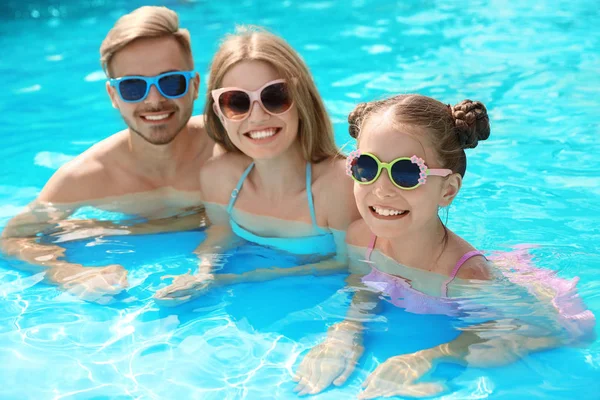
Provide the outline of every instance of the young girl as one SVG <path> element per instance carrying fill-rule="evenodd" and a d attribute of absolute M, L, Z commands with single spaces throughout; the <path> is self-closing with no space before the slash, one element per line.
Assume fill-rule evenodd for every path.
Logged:
<path fill-rule="evenodd" d="M 306 66 L 295 51 L 282 39 L 265 31 L 244 29 L 234 35 L 228 36 L 221 45 L 212 62 L 205 110 L 207 131 L 212 138 L 229 152 L 207 163 L 200 172 L 201 191 L 208 215 L 214 225 L 207 232 L 208 237 L 197 250 L 201 259 L 199 274 L 176 277 L 171 285 L 159 291 L 156 296 L 165 304 L 170 301 L 177 304 L 197 296 L 211 283 L 220 284 L 257 279 L 264 280 L 284 275 L 338 271 L 345 269 L 345 265 L 334 261 L 318 262 L 336 255 L 340 261 L 345 259 L 345 232 L 349 223 L 360 217 L 351 198 L 352 183 L 345 178 L 345 162 L 334 143 L 332 126 L 315 85 Z M 265 269 L 236 275 L 212 274 L 214 261 L 209 253 L 222 253 L 236 244 L 238 238 L 304 257 L 310 264 L 297 267 Z"/>
<path fill-rule="evenodd" d="M 362 219 L 349 226 L 346 240 L 355 259 L 364 261 L 351 264 L 353 284 L 360 287 L 354 296 L 346 319 L 331 327 L 325 340 L 310 351 L 299 366 L 295 379 L 300 394 L 317 393 L 332 384 L 341 385 L 348 379 L 363 351 L 363 322 L 374 312 L 381 293 L 393 304 L 414 313 L 460 315 L 460 303 L 450 299 L 459 293 L 458 282 L 464 280 L 489 281 L 494 272 L 481 252 L 444 226 L 438 214 L 438 208 L 449 206 L 459 192 L 466 169 L 465 149 L 477 147 L 478 141 L 487 139 L 490 133 L 489 120 L 483 104 L 466 100 L 453 107 L 421 95 L 402 95 L 383 100 L 359 105 L 349 116 L 350 135 L 358 140 L 357 150 L 348 157 L 347 172 L 354 181 L 354 195 Z M 481 366 L 510 361 L 533 350 L 552 347 L 559 343 L 559 337 L 521 333 L 530 326 L 503 313 L 503 322 L 491 321 L 472 325 L 451 342 L 415 353 L 391 357 L 376 368 L 363 384 L 365 388 L 358 398 L 400 395 L 422 396 L 435 394 L 443 390 L 442 383 L 414 382 L 431 369 L 434 361 L 467 362 Z"/>

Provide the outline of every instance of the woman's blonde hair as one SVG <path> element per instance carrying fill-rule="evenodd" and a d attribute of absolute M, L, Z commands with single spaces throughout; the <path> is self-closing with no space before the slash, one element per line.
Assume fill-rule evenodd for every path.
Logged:
<path fill-rule="evenodd" d="M 299 114 L 299 124 L 298 133 L 305 160 L 315 163 L 330 157 L 336 157 L 340 156 L 334 140 L 333 128 L 323 102 L 307 67 L 298 54 L 281 38 L 258 27 L 241 26 L 237 28 L 235 33 L 226 36 L 222 42 L 211 64 L 205 108 L 207 134 L 216 142 L 229 151 L 239 151 L 230 140 L 225 130 L 213 108 L 214 101 L 211 94 L 212 90 L 222 87 L 222 81 L 226 73 L 236 64 L 246 61 L 260 61 L 268 63 L 276 69 L 282 78 L 288 82 L 288 89 Z"/>
<path fill-rule="evenodd" d="M 103 69 L 108 76 L 112 78 L 110 67 L 110 62 L 116 53 L 131 43 L 137 40 L 147 38 L 171 37 L 175 38 L 184 53 L 189 60 L 191 69 L 193 66 L 193 60 L 191 50 L 191 41 L 188 29 L 179 29 L 179 19 L 177 14 L 173 11 L 165 7 L 149 6 L 143 6 L 119 18 L 113 27 L 108 33 L 101 45 L 100 50 L 100 61 Z"/>

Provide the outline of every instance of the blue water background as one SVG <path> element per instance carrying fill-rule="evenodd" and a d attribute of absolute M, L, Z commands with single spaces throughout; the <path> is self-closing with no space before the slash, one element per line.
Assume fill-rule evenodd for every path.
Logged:
<path fill-rule="evenodd" d="M 348 143 L 346 116 L 356 103 L 399 93 L 419 92 L 453 104 L 467 97 L 486 103 L 492 122 L 492 137 L 468 153 L 469 165 L 463 188 L 448 217 L 448 226 L 482 250 L 511 250 L 515 245 L 530 244 L 538 266 L 558 271 L 563 278 L 580 277 L 579 290 L 590 310 L 600 316 L 600 229 L 600 128 L 600 15 L 597 1 L 406 1 L 170 1 L 7 1 L 0 4 L 0 72 L 4 82 L 0 94 L 0 123 L 4 145 L 0 149 L 0 227 L 32 200 L 58 167 L 93 144 L 124 127 L 119 115 L 109 104 L 98 59 L 100 42 L 118 17 L 142 4 L 165 4 L 179 12 L 182 26 L 191 29 L 196 67 L 203 79 L 220 37 L 239 23 L 264 25 L 286 38 L 308 63 L 334 121 L 337 143 Z M 171 310 L 160 309 L 150 300 L 163 274 L 185 272 L 196 262 L 190 252 L 203 237 L 201 231 L 135 238 L 113 237 L 70 244 L 68 255 L 74 260 L 103 264 L 118 262 L 129 268 L 134 288 L 115 305 L 103 306 L 82 302 L 49 286 L 35 284 L 38 277 L 13 270 L 8 261 L 0 257 L 0 399 L 95 398 L 295 399 L 289 377 L 299 354 L 319 342 L 327 326 L 341 318 L 347 302 L 342 276 L 289 279 L 257 285 L 244 285 L 218 290 L 189 305 Z M 504 368 L 478 369 L 443 366 L 438 373 L 451 380 L 451 392 L 444 398 L 543 399 L 596 399 L 600 390 L 600 345 L 598 341 L 588 348 L 546 351 Z M 446 318 L 417 316 L 391 309 L 373 326 L 367 354 L 346 386 L 314 397 L 320 399 L 353 398 L 366 374 L 386 357 L 447 341 L 455 334 Z M 249 267 L 275 263 L 292 266 L 294 260 L 248 245 L 229 260 Z M 202 113 L 203 99 L 196 103 L 195 114 Z"/>

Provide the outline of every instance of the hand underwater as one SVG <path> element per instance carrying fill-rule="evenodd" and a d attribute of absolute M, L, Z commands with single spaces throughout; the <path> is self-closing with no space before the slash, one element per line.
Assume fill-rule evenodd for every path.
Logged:
<path fill-rule="evenodd" d="M 113 264 L 105 267 L 89 267 L 83 268 L 75 274 L 62 279 L 59 285 L 67 292 L 84 300 L 104 304 L 111 302 L 113 296 L 120 293 L 128 287 L 127 276 L 127 271 L 120 265 Z"/>
<path fill-rule="evenodd" d="M 360 332 L 345 322 L 333 325 L 324 341 L 310 350 L 301 363 L 293 380 L 299 383 L 294 390 L 300 395 L 316 394 L 324 390 L 332 384 L 339 386 L 343 385 L 354 369 L 364 350 Z"/>
<path fill-rule="evenodd" d="M 397 356 L 390 358 L 380 365 L 370 374 L 362 385 L 365 389 L 358 396 L 359 399 L 370 399 L 380 397 L 402 396 L 421 397 L 428 397 L 439 393 L 445 390 L 445 386 L 440 382 L 430 382 L 414 383 L 432 368 L 433 362 L 433 353 L 422 351 L 415 353 Z"/>
<path fill-rule="evenodd" d="M 156 302 L 163 306 L 175 306 L 194 299 L 205 293 L 214 281 L 214 275 L 203 273 L 192 275 L 190 270 L 187 274 L 173 276 L 173 275 L 162 276 L 161 280 L 173 278 L 173 282 L 168 286 L 157 291 L 154 297 Z"/>

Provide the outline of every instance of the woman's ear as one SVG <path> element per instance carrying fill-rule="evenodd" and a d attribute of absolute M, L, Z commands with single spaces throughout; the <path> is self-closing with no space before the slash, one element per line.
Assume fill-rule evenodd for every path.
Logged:
<path fill-rule="evenodd" d="M 461 175 L 457 173 L 453 173 L 447 177 L 444 181 L 442 189 L 441 196 L 440 200 L 438 204 L 441 207 L 446 207 L 450 205 L 458 193 L 462 185 L 462 179 Z"/>

